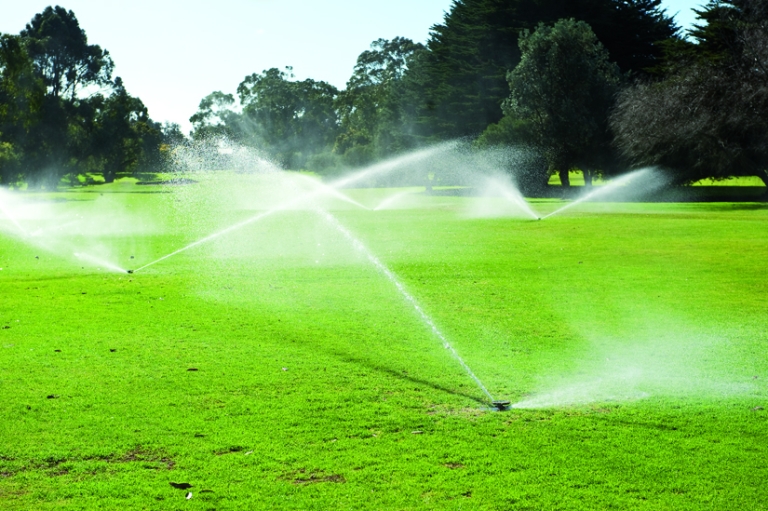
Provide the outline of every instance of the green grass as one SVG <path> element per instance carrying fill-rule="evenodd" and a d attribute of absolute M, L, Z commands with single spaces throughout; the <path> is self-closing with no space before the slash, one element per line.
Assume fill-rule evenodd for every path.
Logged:
<path fill-rule="evenodd" d="M 24 194 L 35 206 L 17 220 L 29 230 L 48 226 L 45 249 L 13 234 L 15 227 L 0 215 L 0 509 L 10 509 L 766 509 L 768 434 L 768 288 L 764 264 L 768 248 L 768 207 L 760 203 L 584 204 L 540 222 L 511 217 L 469 219 L 464 211 L 475 198 L 410 194 L 389 210 L 366 211 L 336 200 L 322 203 L 392 271 L 496 397 L 537 404 L 541 407 L 489 413 L 483 395 L 393 285 L 337 231 L 310 208 L 281 211 L 133 274 L 110 272 L 72 256 L 82 251 L 134 269 L 218 230 L 263 212 L 307 184 L 234 174 L 226 183 L 195 175 L 199 183 L 183 186 L 140 186 L 127 182 L 49 194 Z M 347 194 L 370 208 L 395 190 L 346 190 Z M 531 205 L 543 214 L 555 210 L 562 202 L 544 199 Z M 169 482 L 193 484 L 190 490 L 173 489 Z"/>

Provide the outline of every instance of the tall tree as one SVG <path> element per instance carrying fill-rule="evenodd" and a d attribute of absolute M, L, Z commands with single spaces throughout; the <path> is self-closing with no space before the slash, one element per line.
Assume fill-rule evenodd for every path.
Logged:
<path fill-rule="evenodd" d="M 593 172 L 604 169 L 607 162 L 606 155 L 611 152 L 607 120 L 620 80 L 619 67 L 609 61 L 608 53 L 587 24 L 568 19 L 559 21 L 550 27 L 542 24 L 533 32 L 524 31 L 519 42 L 521 53 L 520 63 L 508 75 L 510 95 L 503 105 L 506 116 L 526 122 L 532 141 L 541 151 L 547 160 L 551 169 L 558 171 L 563 185 L 569 186 L 568 171 L 578 166 L 584 173 L 586 185 L 591 185 Z"/>
<path fill-rule="evenodd" d="M 264 149 L 288 168 L 300 168 L 305 164 L 309 156 L 331 148 L 338 131 L 338 118 L 333 104 L 339 90 L 325 82 L 308 79 L 301 81 L 292 81 L 292 68 L 287 67 L 285 72 L 274 68 L 247 76 L 237 89 L 243 111 L 242 118 L 243 142 Z"/>
<path fill-rule="evenodd" d="M 29 151 L 34 151 L 34 146 L 30 146 L 31 134 L 40 124 L 40 116 L 45 94 L 45 87 L 42 81 L 35 75 L 32 61 L 27 52 L 23 40 L 18 36 L 2 34 L 0 38 L 0 185 L 14 185 L 23 181 L 26 174 L 24 159 Z"/>
<path fill-rule="evenodd" d="M 233 94 L 225 94 L 220 91 L 215 91 L 201 100 L 197 112 L 188 119 L 193 125 L 192 137 L 196 140 L 202 140 L 223 137 L 235 140 L 240 139 L 240 115 L 232 109 L 236 102 Z"/>
<path fill-rule="evenodd" d="M 661 0 L 455 0 L 442 24 L 433 26 L 426 56 L 417 82 L 424 92 L 424 98 L 419 110 L 421 134 L 435 138 L 445 138 L 479 134 L 490 124 L 498 122 L 502 114 L 500 106 L 508 94 L 506 73 L 517 65 L 520 55 L 517 43 L 521 30 L 533 30 L 541 21 L 549 25 L 564 17 L 587 22 L 607 49 L 610 60 L 617 63 L 622 72 L 642 73 L 656 64 L 663 53 L 659 41 L 677 37 L 678 28 L 660 7 Z"/>
<path fill-rule="evenodd" d="M 67 175 L 74 184 L 82 172 L 101 172 L 107 181 L 112 181 L 118 172 L 144 170 L 161 163 L 159 148 L 162 141 L 161 127 L 150 119 L 142 102 L 128 94 L 120 79 L 111 82 L 113 63 L 107 51 L 90 44 L 74 13 L 57 6 L 47 8 L 33 18 L 19 36 L 0 36 L 0 184 L 13 184 L 25 182 L 31 187 L 42 186 L 53 188 Z"/>
<path fill-rule="evenodd" d="M 723 179 L 734 176 L 759 176 L 768 186 L 768 21 L 768 4 L 763 0 L 734 0 L 730 2 L 712 2 L 699 13 L 702 23 L 693 34 L 700 42 L 698 59 L 662 83 L 640 84 L 623 92 L 611 120 L 618 147 L 631 163 L 638 165 L 660 165 L 666 168 L 676 183 L 689 183 L 704 178 Z"/>
<path fill-rule="evenodd" d="M 80 89 L 90 86 L 110 86 L 111 75 L 114 65 L 108 52 L 97 45 L 89 45 L 85 31 L 79 27 L 79 23 L 73 11 L 68 11 L 59 6 L 53 7 L 48 6 L 43 12 L 36 15 L 21 33 L 21 36 L 28 40 L 29 53 L 51 94 L 55 97 L 67 96 L 71 100 L 75 99 Z"/>
<path fill-rule="evenodd" d="M 102 173 L 105 182 L 112 183 L 119 173 L 141 171 L 159 163 L 159 147 L 162 135 L 159 126 L 150 120 L 146 108 L 141 100 L 128 94 L 124 87 L 121 78 L 116 78 L 114 92 L 100 103 L 95 116 L 94 131 L 90 153 L 97 158 L 96 169 Z"/>
<path fill-rule="evenodd" d="M 370 48 L 359 55 L 352 76 L 347 84 L 347 88 L 339 94 L 336 104 L 340 117 L 340 133 L 335 142 L 335 151 L 340 154 L 347 154 L 347 159 L 354 164 L 362 163 L 370 159 L 396 153 L 413 146 L 414 142 L 410 134 L 410 119 L 406 108 L 407 100 L 403 79 L 416 54 L 424 50 L 424 46 L 405 38 L 397 37 L 392 40 L 379 39 L 373 42 Z"/>

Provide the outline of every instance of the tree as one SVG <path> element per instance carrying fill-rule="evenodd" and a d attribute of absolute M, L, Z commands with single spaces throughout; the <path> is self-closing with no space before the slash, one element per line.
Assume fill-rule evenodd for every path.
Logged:
<path fill-rule="evenodd" d="M 162 144 L 168 148 L 170 148 L 184 144 L 188 142 L 187 138 L 181 130 L 180 124 L 166 121 L 161 125 Z"/>
<path fill-rule="evenodd" d="M 25 182 L 31 187 L 55 188 L 66 175 L 73 184 L 83 172 L 100 172 L 110 182 L 118 172 L 139 172 L 160 164 L 161 126 L 150 119 L 141 100 L 128 94 L 119 78 L 111 82 L 113 63 L 107 51 L 90 44 L 74 13 L 57 6 L 48 8 L 33 17 L 19 36 L 0 35 L 0 184 L 18 184 Z"/>
<path fill-rule="evenodd" d="M 234 95 L 224 93 L 220 91 L 215 91 L 201 100 L 197 111 L 189 120 L 193 126 L 192 138 L 198 140 L 213 139 L 223 137 L 234 140 L 240 139 L 240 117 L 232 108 L 235 103 Z"/>
<path fill-rule="evenodd" d="M 423 45 L 415 43 L 409 39 L 397 37 L 392 40 L 379 39 L 373 42 L 370 48 L 359 55 L 351 78 L 347 83 L 347 88 L 339 94 L 335 104 L 340 116 L 340 133 L 336 139 L 334 151 L 339 154 L 346 154 L 351 163 L 359 164 L 374 158 L 395 154 L 413 146 L 414 142 L 409 129 L 410 120 L 406 107 L 406 94 L 403 83 L 404 76 L 416 54 L 424 49 Z"/>
<path fill-rule="evenodd" d="M 608 113 L 620 81 L 619 67 L 609 61 L 608 53 L 586 23 L 568 19 L 559 21 L 551 27 L 542 24 L 532 33 L 524 30 L 519 42 L 521 53 L 520 63 L 508 75 L 510 94 L 503 106 L 505 115 L 526 122 L 532 143 L 541 150 L 551 169 L 559 171 L 562 184 L 569 187 L 568 171 L 577 167 L 583 169 L 586 184 L 591 185 L 593 172 L 604 169 L 607 162 L 605 155 L 610 151 L 610 141 L 607 126 Z"/>
<path fill-rule="evenodd" d="M 85 31 L 79 27 L 79 23 L 73 11 L 67 11 L 60 6 L 52 7 L 48 6 L 43 12 L 36 15 L 21 33 L 21 36 L 29 41 L 28 48 L 37 70 L 52 95 L 57 98 L 67 96 L 69 100 L 75 100 L 80 89 L 90 86 L 111 86 L 111 75 L 114 65 L 108 52 L 95 45 L 89 45 Z"/>
<path fill-rule="evenodd" d="M 106 183 L 113 182 L 118 173 L 147 171 L 160 163 L 159 148 L 162 136 L 160 126 L 150 120 L 146 108 L 141 100 L 128 94 L 124 87 L 121 78 L 116 78 L 115 83 L 115 91 L 107 98 L 99 102 L 95 118 L 95 132 L 92 138 L 91 154 L 97 159 L 96 167 L 102 174 Z"/>
<path fill-rule="evenodd" d="M 623 73 L 644 74 L 646 70 L 655 66 L 662 55 L 661 41 L 677 37 L 678 28 L 660 7 L 661 0 L 455 0 L 443 23 L 433 26 L 425 57 L 420 64 L 424 67 L 415 71 L 421 76 L 415 82 L 423 97 L 418 109 L 420 135 L 439 139 L 478 135 L 489 125 L 498 122 L 502 117 L 501 104 L 508 94 L 506 73 L 519 63 L 518 37 L 522 30 L 533 30 L 540 22 L 551 24 L 562 18 L 572 18 L 588 23 L 607 49 L 610 60 L 617 63 Z"/>
<path fill-rule="evenodd" d="M 0 38 L 0 185 L 14 185 L 24 181 L 27 171 L 24 161 L 29 151 L 33 151 L 34 147 L 29 146 L 30 134 L 39 126 L 41 110 L 45 94 L 45 87 L 42 81 L 35 75 L 32 61 L 21 38 L 17 36 L 2 34 Z"/>
<path fill-rule="evenodd" d="M 243 111 L 242 118 L 243 143 L 263 149 L 285 166 L 292 168 L 301 168 L 310 156 L 331 148 L 338 132 L 338 120 L 334 105 L 338 90 L 328 83 L 309 79 L 302 81 L 291 81 L 293 68 L 287 67 L 285 72 L 274 68 L 247 76 L 237 89 Z"/>
<path fill-rule="evenodd" d="M 611 125 L 616 137 L 616 145 L 633 165 L 661 165 L 670 172 L 673 181 L 679 184 L 691 183 L 704 178 L 724 179 L 734 176 L 759 176 L 768 187 L 768 52 L 768 7 L 763 0 L 735 0 L 729 3 L 712 1 L 699 15 L 707 24 L 700 25 L 694 33 L 699 40 L 697 59 L 663 82 L 639 84 L 621 94 L 615 111 L 611 118 Z"/>

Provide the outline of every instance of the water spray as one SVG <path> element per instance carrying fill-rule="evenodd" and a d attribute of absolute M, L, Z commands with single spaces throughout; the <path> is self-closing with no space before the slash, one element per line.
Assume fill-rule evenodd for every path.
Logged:
<path fill-rule="evenodd" d="M 395 194 L 391 196 L 386 198 L 377 205 L 373 210 L 377 211 L 385 209 L 405 196 L 412 193 L 409 189 Z"/>
<path fill-rule="evenodd" d="M 339 222 L 337 218 L 325 210 L 318 209 L 317 213 L 321 216 L 338 231 L 360 252 L 364 255 L 373 266 L 387 277 L 400 293 L 411 305 L 436 337 L 441 341 L 445 349 L 449 350 L 458 361 L 467 374 L 487 397 L 493 407 L 500 411 L 506 410 L 511 402 L 495 400 L 482 382 L 474 373 L 439 329 L 431 318 L 426 313 L 411 294 L 405 288 L 393 272 L 372 253 L 364 244 Z"/>
<path fill-rule="evenodd" d="M 654 174 L 654 168 L 643 168 L 624 175 L 603 186 L 597 187 L 590 192 L 576 200 L 565 205 L 551 213 L 550 213 L 539 219 L 545 219 L 568 209 L 579 204 L 608 194 L 638 178 Z M 661 180 L 659 186 L 663 184 Z"/>
<path fill-rule="evenodd" d="M 15 216 L 11 212 L 5 205 L 3 200 L 0 200 L 0 210 L 21 232 L 25 236 L 29 236 L 29 232 L 19 223 Z"/>
<path fill-rule="evenodd" d="M 482 199 L 500 198 L 506 203 L 512 205 L 516 214 L 521 213 L 533 220 L 538 220 L 539 216 L 532 208 L 509 177 L 507 176 L 492 175 L 488 176 L 484 176 L 478 184 L 478 189 Z M 494 202 L 491 204 L 487 199 L 473 204 L 469 213 L 470 217 L 479 217 L 483 218 L 492 217 L 507 216 L 509 212 L 499 208 L 498 204 Z"/>
<path fill-rule="evenodd" d="M 430 148 L 412 153 L 380 163 L 371 166 L 353 174 L 335 181 L 329 184 L 320 183 L 317 189 L 293 198 L 278 205 L 267 211 L 263 212 L 189 244 L 175 251 L 134 270 L 135 273 L 185 251 L 218 238 L 269 216 L 277 212 L 285 210 L 309 200 L 330 190 L 334 190 L 337 195 L 342 195 L 338 189 L 355 183 L 369 177 L 390 171 L 404 164 L 417 162 L 423 159 L 456 146 L 456 142 L 447 142 Z M 349 197 L 344 196 L 348 202 L 354 203 L 369 210 Z"/>
<path fill-rule="evenodd" d="M 127 270 L 116 265 L 110 262 L 94 256 L 85 253 L 79 252 L 72 254 L 78 258 L 108 269 L 114 271 L 121 273 L 132 273 L 132 270 Z"/>
<path fill-rule="evenodd" d="M 342 193 L 336 188 L 332 186 L 326 184 L 321 181 L 315 180 L 303 174 L 299 174 L 299 177 L 306 181 L 310 181 L 313 185 L 318 186 L 322 190 L 327 192 L 331 195 L 344 201 L 354 205 L 362 209 L 369 210 L 371 209 L 357 201 L 356 201 L 347 195 Z"/>

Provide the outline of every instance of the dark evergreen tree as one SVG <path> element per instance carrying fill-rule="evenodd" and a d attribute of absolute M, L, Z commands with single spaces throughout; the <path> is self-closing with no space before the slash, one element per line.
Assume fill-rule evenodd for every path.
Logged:
<path fill-rule="evenodd" d="M 677 37 L 678 29 L 672 20 L 660 8 L 660 0 L 455 0 L 443 23 L 433 26 L 427 52 L 412 86 L 423 92 L 423 100 L 419 106 L 419 127 L 423 136 L 430 138 L 446 138 L 480 134 L 489 124 L 498 122 L 502 117 L 501 103 L 508 95 L 506 73 L 517 65 L 520 59 L 518 37 L 522 30 L 533 30 L 540 22 L 551 24 L 564 17 L 587 22 L 607 50 L 610 60 L 617 63 L 622 72 L 641 75 L 657 64 L 662 54 L 661 41 Z"/>
<path fill-rule="evenodd" d="M 112 182 L 121 173 L 146 171 L 159 164 L 159 147 L 162 135 L 160 127 L 149 118 L 146 108 L 141 100 L 128 94 L 118 77 L 115 81 L 115 90 L 110 96 L 101 101 L 94 117 L 94 130 L 89 153 L 96 161 L 94 170 L 100 171 L 106 183 Z"/>
<path fill-rule="evenodd" d="M 68 11 L 60 6 L 52 7 L 48 6 L 43 12 L 35 15 L 20 35 L 28 41 L 29 53 L 52 96 L 57 97 L 67 96 L 71 100 L 75 99 L 80 89 L 90 86 L 111 86 L 111 74 L 114 66 L 108 52 L 97 45 L 89 45 L 85 31 L 81 28 L 73 11 Z"/>
<path fill-rule="evenodd" d="M 160 164 L 159 149 L 162 135 L 159 124 L 152 122 L 142 102 L 128 94 L 120 80 L 111 81 L 113 63 L 107 51 L 90 44 L 74 13 L 58 6 L 47 8 L 33 18 L 19 36 L 3 36 L 0 40 L 0 184 L 16 184 L 24 182 L 33 187 L 55 188 L 63 177 L 68 176 L 72 183 L 79 182 L 78 177 L 85 172 L 102 173 L 106 181 L 112 181 L 119 172 L 138 172 Z"/>

